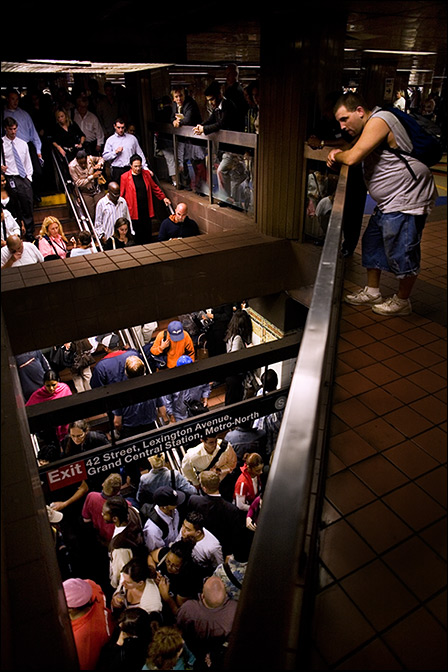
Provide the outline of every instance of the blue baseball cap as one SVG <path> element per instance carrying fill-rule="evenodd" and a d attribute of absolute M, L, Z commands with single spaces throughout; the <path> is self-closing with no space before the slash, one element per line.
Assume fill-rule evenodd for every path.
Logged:
<path fill-rule="evenodd" d="M 173 321 L 169 323 L 167 330 L 169 334 L 172 341 L 176 342 L 182 340 L 184 337 L 184 332 L 182 323 L 179 321 Z"/>
<path fill-rule="evenodd" d="M 193 362 L 192 358 L 186 355 L 182 355 L 182 356 L 178 358 L 176 365 L 178 367 L 184 365 L 193 363 Z"/>

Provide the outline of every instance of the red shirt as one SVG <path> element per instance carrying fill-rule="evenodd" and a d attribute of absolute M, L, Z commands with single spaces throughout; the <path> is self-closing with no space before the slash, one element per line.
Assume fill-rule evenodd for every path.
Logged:
<path fill-rule="evenodd" d="M 138 220 L 138 212 L 136 191 L 131 170 L 130 170 L 121 176 L 120 188 L 120 195 L 126 199 L 131 219 Z M 154 212 L 152 196 L 153 192 L 159 200 L 163 200 L 166 197 L 164 193 L 153 180 L 149 171 L 142 169 L 142 175 L 146 186 L 148 197 L 148 209 L 150 217 L 154 217 Z"/>
<path fill-rule="evenodd" d="M 108 642 L 111 637 L 113 629 L 110 610 L 106 606 L 106 602 L 104 594 L 99 585 L 89 579 L 85 579 L 91 584 L 93 592 L 92 599 L 93 603 L 89 611 L 81 617 L 71 621 L 72 629 L 80 666 L 80 670 L 95 670 L 103 646 Z"/>

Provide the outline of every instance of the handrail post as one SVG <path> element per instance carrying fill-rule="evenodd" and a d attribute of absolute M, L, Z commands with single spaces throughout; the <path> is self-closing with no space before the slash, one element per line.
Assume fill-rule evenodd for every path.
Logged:
<path fill-rule="evenodd" d="M 211 139 L 207 137 L 207 157 L 208 161 L 207 168 L 208 172 L 209 188 L 209 200 L 210 204 L 213 204 L 213 143 Z"/>

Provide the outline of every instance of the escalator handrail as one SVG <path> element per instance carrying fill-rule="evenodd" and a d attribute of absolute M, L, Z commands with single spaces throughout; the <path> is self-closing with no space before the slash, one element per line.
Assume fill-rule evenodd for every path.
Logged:
<path fill-rule="evenodd" d="M 58 172 L 59 179 L 63 186 L 67 199 L 76 219 L 80 231 L 84 230 L 88 230 L 95 242 L 94 249 L 95 252 L 104 250 L 98 237 L 83 197 L 77 185 L 71 180 L 69 185 L 66 180 L 65 180 L 59 164 L 55 149 L 52 150 L 54 163 Z M 74 192 L 75 196 L 70 193 L 72 188 Z M 64 158 L 67 163 L 67 170 L 68 168 L 68 162 L 65 156 Z M 78 202 L 81 207 L 78 209 Z"/>
<path fill-rule="evenodd" d="M 81 222 L 81 218 L 74 203 L 67 184 L 62 172 L 61 168 L 59 164 L 59 160 L 56 155 L 56 150 L 52 148 L 52 153 L 54 164 L 56 168 L 58 175 L 60 181 L 64 189 L 65 194 L 73 213 L 80 231 L 84 230 Z M 63 158 L 67 161 L 66 157 Z M 67 166 L 68 168 L 68 161 Z"/>

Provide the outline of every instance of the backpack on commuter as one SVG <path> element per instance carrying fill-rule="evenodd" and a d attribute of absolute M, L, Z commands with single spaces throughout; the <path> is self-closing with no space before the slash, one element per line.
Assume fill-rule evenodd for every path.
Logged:
<path fill-rule="evenodd" d="M 399 158 L 403 160 L 414 179 L 416 179 L 415 174 L 405 156 L 411 156 L 430 168 L 440 162 L 443 154 L 443 150 L 441 138 L 441 129 L 435 123 L 416 113 L 407 113 L 402 111 L 397 108 L 392 107 L 385 110 L 392 113 L 397 118 L 404 128 L 409 137 L 413 148 L 411 152 L 406 152 L 398 148 L 394 149 L 387 147 L 388 150 L 392 152 Z"/>

